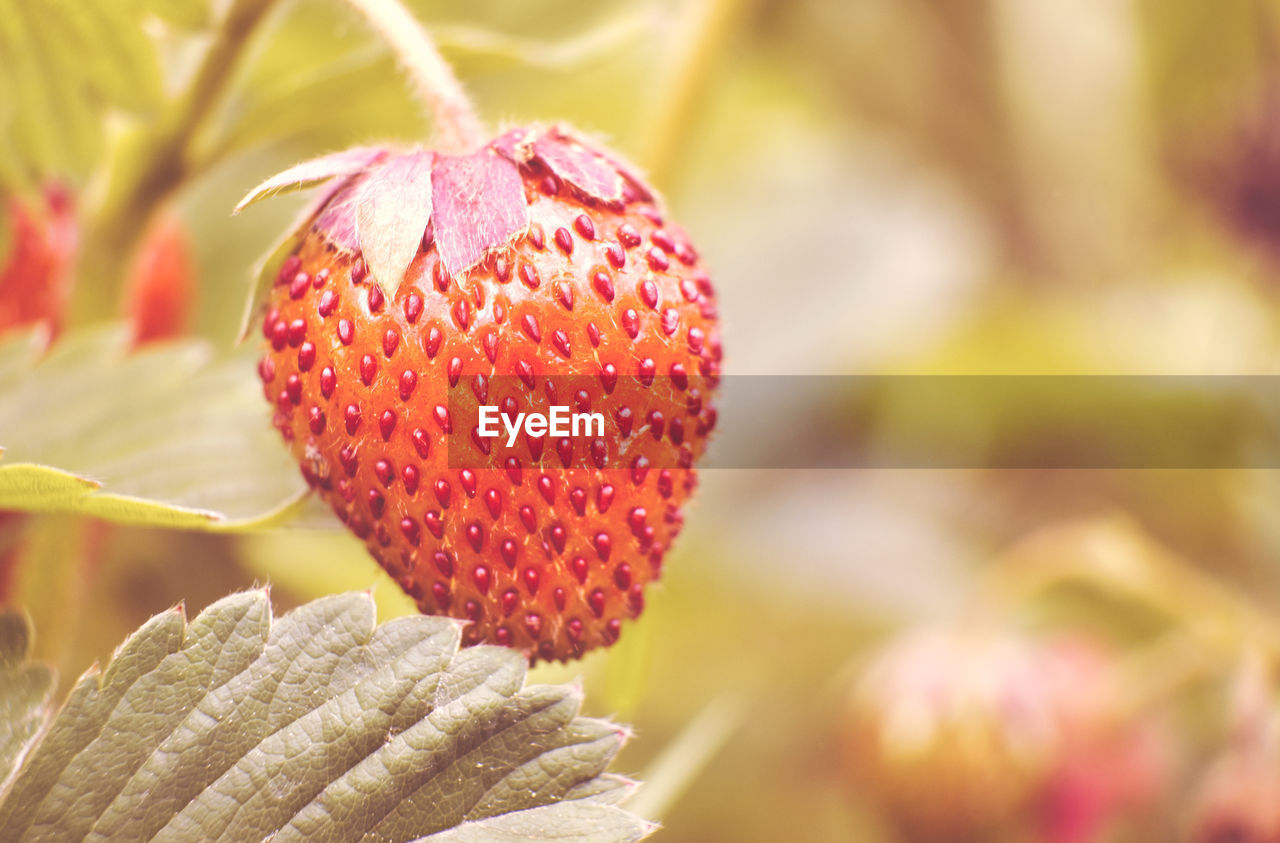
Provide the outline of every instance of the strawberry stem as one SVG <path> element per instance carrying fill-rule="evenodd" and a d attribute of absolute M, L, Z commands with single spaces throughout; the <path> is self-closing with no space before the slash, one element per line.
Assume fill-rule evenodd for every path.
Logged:
<path fill-rule="evenodd" d="M 346 0 L 390 46 L 407 69 L 421 98 L 438 126 L 440 146 L 446 151 L 467 152 L 479 146 L 488 138 L 471 102 L 450 66 L 441 55 L 426 30 L 398 0 Z"/>

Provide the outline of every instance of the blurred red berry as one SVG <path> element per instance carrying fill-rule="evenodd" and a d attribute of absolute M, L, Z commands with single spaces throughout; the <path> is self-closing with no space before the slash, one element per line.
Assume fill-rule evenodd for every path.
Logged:
<path fill-rule="evenodd" d="M 1275 709 L 1275 696 L 1266 662 L 1261 656 L 1248 659 L 1237 674 L 1232 703 L 1232 733 L 1228 743 L 1195 784 L 1188 838 L 1193 843 L 1277 843 L 1280 839 L 1280 718 Z"/>
<path fill-rule="evenodd" d="M 45 190 L 42 203 L 25 203 L 13 197 L 6 199 L 10 240 L 9 252 L 0 258 L 0 330 L 43 323 L 56 332 L 62 323 L 70 291 L 70 269 L 79 237 L 70 194 L 62 187 L 52 186 Z"/>
<path fill-rule="evenodd" d="M 1114 819 L 1140 815 L 1157 800 L 1165 788 L 1172 762 L 1168 737 L 1158 721 L 1140 720 L 1124 708 L 1115 668 L 1105 649 L 1080 641 L 1054 642 L 1043 656 L 1052 661 L 1056 693 L 1057 720 L 1063 743 L 1058 763 L 1040 787 L 1034 811 L 1034 823 L 1045 843 L 1088 843 L 1102 839 Z"/>
<path fill-rule="evenodd" d="M 1280 840 L 1280 755 L 1272 751 L 1233 750 L 1213 764 L 1198 788 L 1189 839 L 1194 843 L 1275 843 Z"/>
<path fill-rule="evenodd" d="M 1080 643 L 1041 642 L 971 630 L 918 630 L 891 643 L 867 668 L 853 694 L 848 725 L 848 762 L 857 793 L 871 801 L 907 840 L 923 843 L 1014 838 L 1060 843 L 1092 841 L 1125 812 L 1145 805 L 1159 790 L 1166 761 L 1159 739 L 1135 725 L 1120 704 L 1116 676 L 1104 652 Z"/>
<path fill-rule="evenodd" d="M 165 217 L 153 225 L 143 242 L 130 270 L 125 293 L 125 311 L 138 345 L 179 336 L 188 330 L 192 307 L 197 288 L 196 275 L 190 240 L 180 220 L 174 217 Z"/>

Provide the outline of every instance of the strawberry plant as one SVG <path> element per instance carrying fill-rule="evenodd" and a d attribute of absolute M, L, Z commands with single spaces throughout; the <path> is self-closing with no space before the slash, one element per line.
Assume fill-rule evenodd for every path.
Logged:
<path fill-rule="evenodd" d="M 759 2 L 717 0 L 0 0 L 0 840 L 682 840 L 1055 843 L 1270 841 L 1280 832 L 1280 587 L 1275 389 L 1278 160 L 1274 43 L 1280 20 L 1269 3 Z"/>
<path fill-rule="evenodd" d="M 402 618 L 375 629 L 369 596 L 326 597 L 275 619 L 264 591 L 240 593 L 213 603 L 188 624 L 181 608 L 153 616 L 99 668 L 60 690 L 56 671 L 30 659 L 31 628 L 20 615 L 4 616 L 0 629 L 4 739 L 0 751 L 0 839 L 362 838 L 456 840 L 535 836 L 634 840 L 656 827 L 616 806 L 632 783 L 604 772 L 628 730 L 578 716 L 582 692 L 569 685 L 523 685 L 529 660 L 569 660 L 619 640 L 623 621 L 637 617 L 681 526 L 697 459 L 715 422 L 714 391 L 721 356 L 714 291 L 699 254 L 639 170 L 602 144 L 562 124 L 526 126 L 489 137 L 436 46 L 397 0 L 354 0 L 349 4 L 403 63 L 435 132 L 432 147 L 366 146 L 324 156 L 267 179 L 237 210 L 269 195 L 320 186 L 321 196 L 264 261 L 245 316 L 265 337 L 255 387 L 253 347 L 225 353 L 191 336 L 199 283 L 186 190 L 255 131 L 226 111 L 252 42 L 270 37 L 273 0 L 101 4 L 70 0 L 41 21 L 5 0 L 0 35 L 22 102 L 0 115 L 12 139 L 3 174 L 5 258 L 0 271 L 0 509 L 0 594 L 36 609 L 77 601 L 115 537 L 101 522 L 230 534 L 319 519 L 307 501 L 321 497 L 423 611 L 455 619 Z M 637 410 L 635 383 L 678 381 L 689 396 L 687 414 L 649 416 L 610 435 L 615 450 L 646 435 L 646 450 L 608 467 L 451 468 L 440 413 L 458 379 L 522 378 L 529 373 L 590 377 L 599 407 L 620 419 Z M 42 579 L 50 519 L 62 517 L 80 562 Z M 199 295 L 226 298 L 227 287 L 203 286 Z"/>

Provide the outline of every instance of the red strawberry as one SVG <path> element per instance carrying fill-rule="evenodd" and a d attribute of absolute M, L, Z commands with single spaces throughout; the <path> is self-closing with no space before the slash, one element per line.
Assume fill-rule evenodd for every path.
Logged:
<path fill-rule="evenodd" d="M 125 292 L 125 310 L 134 332 L 135 343 L 139 345 L 182 335 L 187 329 L 196 288 L 195 271 L 190 242 L 185 230 L 178 219 L 170 217 L 159 220 L 147 234 L 131 267 Z"/>
<path fill-rule="evenodd" d="M 46 322 L 54 332 L 60 327 L 70 290 L 70 266 L 75 250 L 78 234 L 69 194 L 59 186 L 46 189 L 43 206 L 32 207 L 10 197 L 8 204 L 11 245 L 7 256 L 0 256 L 0 329 Z"/>
<path fill-rule="evenodd" d="M 241 205 L 281 189 L 337 178 L 297 233 L 267 295 L 263 328 L 269 347 L 259 370 L 279 428 L 309 481 L 424 611 L 468 619 L 467 641 L 505 644 L 542 659 L 568 659 L 618 639 L 622 619 L 636 616 L 682 523 L 681 508 L 695 485 L 694 464 L 716 419 L 711 402 L 720 355 L 713 289 L 683 231 L 665 221 L 655 196 L 628 166 L 562 127 L 511 130 L 469 155 L 356 149 L 300 165 L 266 182 Z M 568 443 L 525 437 L 510 452 L 480 439 L 465 411 L 511 399 L 527 410 L 541 394 L 547 376 L 574 377 L 571 400 L 611 419 L 603 441 Z"/>

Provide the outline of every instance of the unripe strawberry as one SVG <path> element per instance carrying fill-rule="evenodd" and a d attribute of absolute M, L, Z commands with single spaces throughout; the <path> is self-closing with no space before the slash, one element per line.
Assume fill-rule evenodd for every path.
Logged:
<path fill-rule="evenodd" d="M 512 646 L 537 659 L 567 659 L 616 641 L 624 620 L 640 615 L 646 585 L 659 576 L 664 555 L 677 535 L 695 478 L 692 468 L 716 419 L 712 401 L 720 354 L 713 289 L 684 231 L 667 221 L 654 194 L 626 164 L 563 127 L 512 130 L 467 155 L 363 148 L 309 162 L 266 182 L 245 201 L 288 186 L 338 178 L 302 227 L 265 298 L 263 329 L 268 348 L 259 369 L 278 427 L 310 482 L 424 612 L 449 614 L 470 621 L 465 640 Z M 599 444 L 521 438 L 519 455 L 500 460 L 463 414 L 458 392 L 472 395 L 466 407 L 510 401 L 524 409 L 557 377 L 582 379 L 571 399 L 610 418 L 610 428 Z M 666 414 L 640 414 L 658 394 Z M 512 398 L 508 385 L 521 382 L 526 391 Z"/>
<path fill-rule="evenodd" d="M 1164 761 L 1145 735 L 1130 724 L 1118 705 L 1116 680 L 1101 652 L 1075 643 L 1039 643 L 984 631 L 940 629 L 912 633 L 888 645 L 864 672 L 851 698 L 847 728 L 847 758 L 855 790 L 874 804 L 910 841 L 962 841 L 1015 838 L 1060 843 L 1085 843 L 1092 840 L 1118 816 L 1151 799 Z"/>
<path fill-rule="evenodd" d="M 197 285 L 190 241 L 180 219 L 166 216 L 152 226 L 145 237 L 129 271 L 125 291 L 125 312 L 133 331 L 135 345 L 181 336 L 187 331 Z"/>
<path fill-rule="evenodd" d="M 55 332 L 61 326 L 70 292 L 70 268 L 79 236 L 70 196 L 66 190 L 58 186 L 51 186 L 45 191 L 43 204 L 32 206 L 11 198 L 7 200 L 10 243 L 8 255 L 0 255 L 0 330 L 44 322 Z"/>

